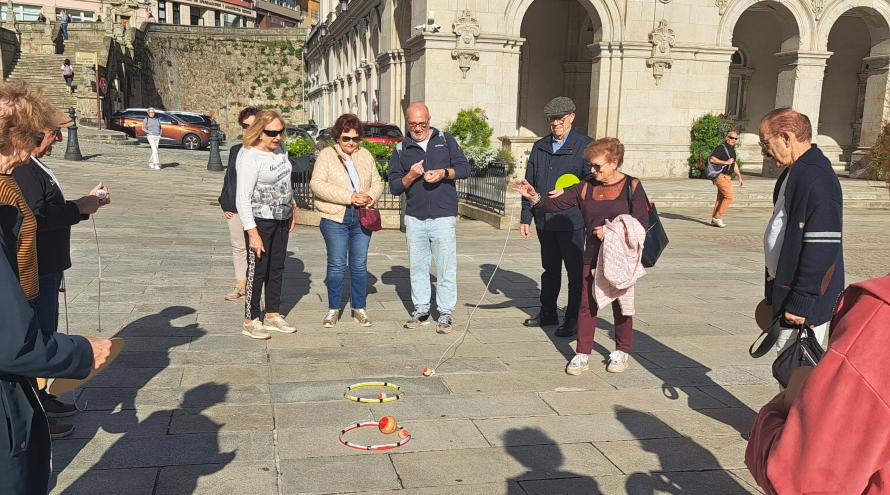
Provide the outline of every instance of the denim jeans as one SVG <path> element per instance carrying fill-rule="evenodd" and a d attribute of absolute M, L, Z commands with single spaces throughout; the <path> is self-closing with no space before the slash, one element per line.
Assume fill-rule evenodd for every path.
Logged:
<path fill-rule="evenodd" d="M 341 310 L 342 306 L 342 291 L 346 268 L 348 263 L 350 275 L 351 309 L 365 309 L 367 293 L 367 259 L 369 246 L 371 238 L 371 232 L 361 226 L 354 207 L 347 207 L 342 224 L 325 218 L 320 221 L 320 229 L 326 245 L 327 257 L 327 271 L 325 281 L 328 294 L 329 309 Z"/>
<path fill-rule="evenodd" d="M 60 25 L 60 29 L 63 40 L 68 40 L 69 38 L 68 24 L 66 23 L 61 23 Z"/>
<path fill-rule="evenodd" d="M 423 220 L 406 215 L 405 219 L 409 258 L 412 301 L 416 311 L 428 313 L 430 309 L 431 290 L 430 271 L 431 261 L 435 262 L 437 277 L 436 290 L 436 303 L 440 314 L 453 314 L 457 299 L 456 217 L 443 217 Z"/>
<path fill-rule="evenodd" d="M 59 291 L 62 279 L 62 272 L 56 272 L 39 276 L 39 294 L 32 304 L 36 314 L 41 330 L 46 336 L 58 331 L 59 305 Z"/>

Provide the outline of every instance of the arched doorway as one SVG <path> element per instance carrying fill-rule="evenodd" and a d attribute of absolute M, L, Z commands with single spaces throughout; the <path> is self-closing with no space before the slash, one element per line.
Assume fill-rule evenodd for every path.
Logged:
<path fill-rule="evenodd" d="M 827 63 L 823 85 L 817 141 L 833 161 L 849 162 L 853 154 L 859 149 L 871 147 L 878 135 L 883 118 L 887 79 L 888 49 L 888 26 L 886 20 L 875 10 L 865 7 L 858 7 L 847 11 L 836 19 L 829 32 L 827 48 L 832 54 Z"/>
<path fill-rule="evenodd" d="M 590 135 L 595 135 L 595 129 L 589 129 L 591 107 L 590 98 L 592 77 L 598 77 L 598 73 L 592 74 L 593 60 L 588 45 L 602 40 L 602 24 L 595 12 L 591 13 L 577 0 L 536 0 L 529 7 L 523 17 L 520 34 L 526 40 L 521 49 L 520 62 L 517 127 L 520 135 L 544 136 L 549 133 L 549 126 L 543 112 L 544 105 L 555 96 L 567 96 L 573 99 L 577 108 L 574 127 Z"/>

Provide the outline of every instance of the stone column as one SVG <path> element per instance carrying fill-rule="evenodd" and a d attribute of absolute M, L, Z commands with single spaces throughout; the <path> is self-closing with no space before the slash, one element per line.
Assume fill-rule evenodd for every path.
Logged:
<path fill-rule="evenodd" d="M 589 121 L 588 126 L 589 135 L 595 138 L 618 135 L 618 113 L 619 103 L 618 90 L 621 86 L 620 70 L 613 70 L 613 61 L 620 58 L 620 53 L 608 43 L 595 43 L 588 46 L 593 58 L 591 72 Z"/>
<path fill-rule="evenodd" d="M 881 133 L 884 122 L 890 121 L 890 114 L 888 89 L 890 62 L 890 55 L 881 55 L 863 59 L 864 96 L 862 104 L 862 116 L 858 142 L 852 143 L 858 146 L 851 156 L 850 171 L 853 177 L 859 176 L 859 169 L 868 169 L 870 150 Z"/>
<path fill-rule="evenodd" d="M 827 60 L 833 54 L 829 52 L 809 52 L 797 51 L 795 52 L 782 52 L 775 55 L 779 66 L 779 70 L 776 99 L 776 107 L 790 107 L 808 116 L 813 126 L 813 137 L 818 134 L 819 113 L 822 95 L 822 87 Z"/>

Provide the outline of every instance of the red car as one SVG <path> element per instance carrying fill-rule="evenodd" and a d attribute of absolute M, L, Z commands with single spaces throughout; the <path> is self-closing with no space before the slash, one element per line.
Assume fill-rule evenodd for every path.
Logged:
<path fill-rule="evenodd" d="M 378 144 L 395 144 L 400 143 L 403 139 L 403 135 L 400 129 L 396 125 L 380 122 L 365 122 L 363 125 L 364 138 L 366 141 Z"/>

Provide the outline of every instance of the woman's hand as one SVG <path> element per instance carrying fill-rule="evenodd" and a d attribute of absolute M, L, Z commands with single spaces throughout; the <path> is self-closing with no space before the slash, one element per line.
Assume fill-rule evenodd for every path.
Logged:
<path fill-rule="evenodd" d="M 512 187 L 513 191 L 518 193 L 525 198 L 530 200 L 533 198 L 537 197 L 537 193 L 533 186 L 525 179 L 518 179 L 514 181 Z"/>
<path fill-rule="evenodd" d="M 249 247 L 250 250 L 255 253 L 256 257 L 259 259 L 265 251 L 264 246 L 262 240 L 259 235 L 257 230 L 255 228 L 248 231 Z"/>
<path fill-rule="evenodd" d="M 296 204 L 291 203 L 291 215 L 288 228 L 289 232 L 293 232 L 295 228 L 297 222 L 296 211 Z"/>
<path fill-rule="evenodd" d="M 548 193 L 548 197 L 552 199 L 555 198 L 559 197 L 564 194 L 564 189 L 558 189 L 551 191 Z"/>
<path fill-rule="evenodd" d="M 595 228 L 595 233 L 598 239 L 601 241 L 604 239 L 604 231 L 602 226 Z"/>
<path fill-rule="evenodd" d="M 224 214 L 227 219 L 230 219 L 234 217 L 235 213 L 227 211 L 224 211 Z"/>
<path fill-rule="evenodd" d="M 352 193 L 351 201 L 352 205 L 358 207 L 362 207 L 366 206 L 370 204 L 372 200 L 368 194 L 360 192 Z"/>

